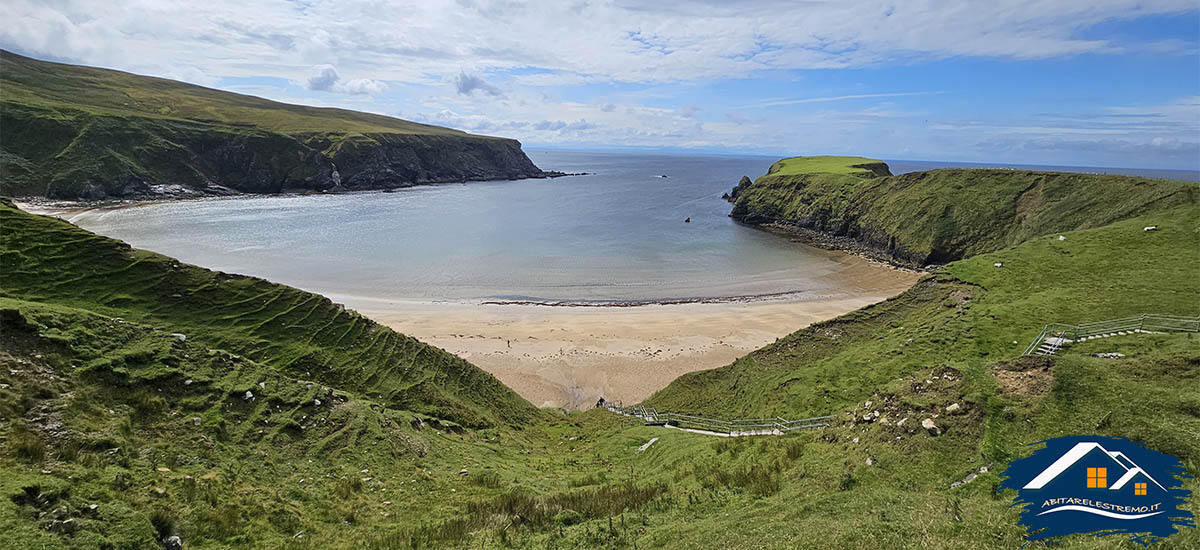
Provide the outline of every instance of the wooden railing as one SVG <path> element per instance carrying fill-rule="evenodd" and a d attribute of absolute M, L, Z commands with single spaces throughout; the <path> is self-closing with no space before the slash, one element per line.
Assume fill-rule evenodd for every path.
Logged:
<path fill-rule="evenodd" d="M 1057 338 L 1055 349 L 1064 342 L 1077 342 L 1085 338 L 1110 335 L 1122 332 L 1200 332 L 1200 317 L 1186 317 L 1152 314 L 1145 314 L 1137 316 L 1075 325 L 1056 323 L 1046 325 L 1022 355 L 1032 355 L 1049 338 Z"/>
<path fill-rule="evenodd" d="M 640 418 L 648 423 L 660 424 L 689 429 L 694 429 L 732 435 L 780 435 L 790 431 L 828 426 L 832 416 L 823 416 L 791 420 L 778 417 L 771 419 L 751 419 L 725 420 L 678 413 L 660 411 L 640 405 L 629 407 L 607 404 L 604 408 L 615 413 Z"/>

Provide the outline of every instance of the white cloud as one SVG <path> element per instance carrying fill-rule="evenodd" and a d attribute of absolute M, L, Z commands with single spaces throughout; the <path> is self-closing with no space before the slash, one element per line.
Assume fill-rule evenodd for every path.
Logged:
<path fill-rule="evenodd" d="M 309 90 L 351 94 L 377 95 L 385 92 L 387 88 L 384 83 L 369 79 L 354 79 L 342 81 L 335 67 L 327 64 L 314 66 L 311 73 L 304 84 Z"/>
<path fill-rule="evenodd" d="M 1193 149 L 1200 124 L 1196 97 L 1162 105 L 1113 107 L 1084 115 L 1007 116 L 1004 120 L 947 120 L 888 104 L 885 100 L 940 92 L 848 87 L 811 92 L 811 97 L 777 97 L 737 107 L 703 104 L 700 111 L 672 95 L 696 82 L 774 75 L 786 70 L 872 67 L 963 57 L 1015 60 L 1058 58 L 1088 53 L 1149 52 L 1159 55 L 1195 55 L 1196 43 L 1170 39 L 1123 44 L 1085 32 L 1099 23 L 1196 10 L 1195 0 L 996 0 L 977 2 L 866 0 L 850 2 L 797 2 L 793 0 L 708 0 L 700 1 L 593 0 L 588 2 L 483 0 L 306 0 L 302 2 L 186 1 L 6 0 L 0 3 L 0 47 L 44 58 L 101 66 L 213 85 L 223 78 L 270 77 L 328 94 L 250 84 L 256 94 L 279 100 L 352 108 L 547 144 L 683 146 L 791 152 L 813 151 L 876 154 L 900 150 L 928 158 L 979 158 L 991 147 L 1018 147 L 1014 143 L 1037 143 L 1060 149 L 1094 143 L 1090 150 L 1121 151 L 1124 144 L 1177 152 Z M 631 83 L 610 94 L 570 102 L 564 89 L 598 84 Z M 806 104 L 785 117 L 756 117 L 759 108 Z"/>
<path fill-rule="evenodd" d="M 458 93 L 464 95 L 469 95 L 477 91 L 488 95 L 497 96 L 502 95 L 501 90 L 495 86 L 489 83 L 482 78 L 476 75 L 469 75 L 462 71 L 455 79 L 455 85 Z"/>
<path fill-rule="evenodd" d="M 652 4 L 615 0 L 584 3 L 432 0 L 377 2 L 314 0 L 306 2 L 247 2 L 231 0 L 99 3 L 87 0 L 5 0 L 0 12 L 10 24 L 0 27 L 0 46 L 95 65 L 164 74 L 182 58 L 208 74 L 224 76 L 276 76 L 302 82 L 312 66 L 326 64 L 383 80 L 431 83 L 469 74 L 519 68 L 541 69 L 519 79 L 530 86 L 601 81 L 656 82 L 743 76 L 762 70 L 847 67 L 963 56 L 1033 59 L 1118 50 L 1128 46 L 1081 37 L 1082 31 L 1101 21 L 1195 10 L 1194 0 L 1005 0 L 949 3 L 931 0 L 806 3 L 801 7 L 791 1 L 765 0 L 694 3 L 664 1 Z M 1181 44 L 1163 42 L 1143 47 L 1181 49 Z M 366 80 L 355 87 L 370 89 Z"/>

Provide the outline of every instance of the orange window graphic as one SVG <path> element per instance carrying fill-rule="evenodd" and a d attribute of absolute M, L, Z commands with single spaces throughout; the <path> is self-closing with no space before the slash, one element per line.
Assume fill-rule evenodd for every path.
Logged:
<path fill-rule="evenodd" d="M 1135 495 L 1147 495 L 1147 483 L 1135 483 Z"/>
<path fill-rule="evenodd" d="M 1107 468 L 1087 468 L 1087 488 L 1107 488 Z"/>

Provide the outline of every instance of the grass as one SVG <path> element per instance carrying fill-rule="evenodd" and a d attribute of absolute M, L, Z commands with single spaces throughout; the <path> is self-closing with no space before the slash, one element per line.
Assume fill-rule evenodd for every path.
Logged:
<path fill-rule="evenodd" d="M 366 395 L 401 409 L 472 427 L 532 420 L 538 412 L 492 376 L 459 358 L 379 325 L 320 296 L 256 278 L 225 274 L 186 265 L 160 255 L 131 249 L 125 244 L 86 232 L 64 221 L 26 214 L 7 203 L 0 203 L 0 258 L 6 274 L 0 284 L 0 295 L 65 305 L 128 321 L 152 323 L 221 351 L 223 360 L 235 365 L 243 361 L 261 361 L 277 374 L 313 381 L 323 386 L 304 392 L 308 400 L 319 399 L 336 389 Z M 167 335 L 96 356 L 80 367 L 95 372 L 120 372 L 132 365 L 154 364 L 170 354 L 176 343 Z M 153 415 L 163 407 L 154 395 L 138 394 L 138 412 Z M 64 325 L 53 327 L 51 334 L 69 343 L 88 327 Z M 247 377 L 239 381 L 238 392 L 260 392 L 257 379 Z M 157 368 L 138 376 L 159 376 Z"/>
<path fill-rule="evenodd" d="M 851 156 L 800 156 L 781 159 L 772 165 L 767 174 L 779 176 L 822 173 L 829 174 L 847 175 L 867 178 L 879 176 L 890 175 L 886 165 L 880 160 Z"/>
<path fill-rule="evenodd" d="M 336 188 L 378 189 L 438 181 L 531 177 L 542 173 L 523 154 L 517 141 L 485 136 L 368 113 L 288 104 L 168 80 L 109 70 L 40 61 L 0 50 L 0 84 L 5 92 L 0 103 L 0 194 L 15 196 L 43 196 L 66 199 L 99 199 L 152 194 L 149 185 L 177 185 L 204 190 L 216 185 L 247 193 L 274 193 L 287 190 L 323 191 Z"/>
<path fill-rule="evenodd" d="M 1159 201 L 1137 216 L 1100 227 L 1044 236 L 947 265 L 897 298 L 797 332 L 726 367 L 682 377 L 650 400 L 657 407 L 731 417 L 836 415 L 831 427 L 779 437 L 724 439 L 650 427 L 601 411 L 555 415 L 537 411 L 468 363 L 374 324 L 317 296 L 268 282 L 195 268 L 0 203 L 0 548 L 159 548 L 164 533 L 180 535 L 187 548 L 796 548 L 1015 548 L 1024 542 L 1010 494 L 999 490 L 998 472 L 1033 441 L 1072 433 L 1126 436 L 1182 458 L 1190 475 L 1200 475 L 1200 336 L 1143 335 L 1086 342 L 1048 360 L 1014 360 L 1046 321 L 1084 322 L 1145 312 L 1191 315 L 1200 301 L 1198 207 Z M 1078 536 L 1063 541 L 1059 548 L 1131 548 L 1127 540 Z M 1157 548 L 1197 550 L 1200 540 L 1195 527 L 1158 544 Z M 920 419 L 935 418 L 942 431 L 936 437 L 919 428 Z M 1124 360 L 1087 357 L 1097 351 L 1122 351 Z M 989 470 L 965 486 L 950 487 L 983 466 Z M 73 535 L 53 522 L 73 519 Z M 654 436 L 660 440 L 642 453 L 635 450 Z M 1184 486 L 1200 493 L 1195 477 Z"/>
<path fill-rule="evenodd" d="M 949 169 L 884 177 L 853 177 L 826 169 L 824 161 L 810 167 L 804 156 L 798 161 L 787 159 L 789 170 L 767 172 L 739 195 L 731 216 L 749 224 L 774 223 L 816 230 L 852 240 L 890 260 L 917 266 L 939 264 L 1015 246 L 1032 238 L 1059 232 L 1101 227 L 1120 220 L 1198 203 L 1200 184 L 1122 176 L 1041 172 L 1018 170 Z"/>

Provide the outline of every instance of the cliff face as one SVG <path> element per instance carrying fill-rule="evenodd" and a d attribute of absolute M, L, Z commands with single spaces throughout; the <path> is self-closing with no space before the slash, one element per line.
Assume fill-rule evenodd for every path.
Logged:
<path fill-rule="evenodd" d="M 515 140 L 478 137 L 379 133 L 349 137 L 337 134 L 293 135 L 221 125 L 132 117 L 99 116 L 81 111 L 62 110 L 50 111 L 4 102 L 0 106 L 0 194 L 15 196 L 42 196 L 59 199 L 95 199 L 242 193 L 275 193 L 283 191 L 334 191 L 396 188 L 426 183 L 544 177 L 544 173 L 531 162 Z"/>
<path fill-rule="evenodd" d="M 292 105 L 161 79 L 113 71 L 45 62 L 0 51 L 0 82 L 5 92 L 0 104 L 0 194 L 12 196 L 42 196 L 59 199 L 143 198 L 293 191 L 339 191 L 395 188 L 427 183 L 546 177 L 526 156 L 516 140 L 484 136 L 367 113 Z"/>
<path fill-rule="evenodd" d="M 1000 249 L 1045 234 L 1098 227 L 1172 205 L 1195 204 L 1199 195 L 1196 184 L 1121 176 L 1006 170 L 949 169 L 882 177 L 868 177 L 829 173 L 765 174 L 740 193 L 730 215 L 743 223 L 797 230 L 833 246 L 861 251 L 903 265 L 917 267 L 947 262 Z"/>

